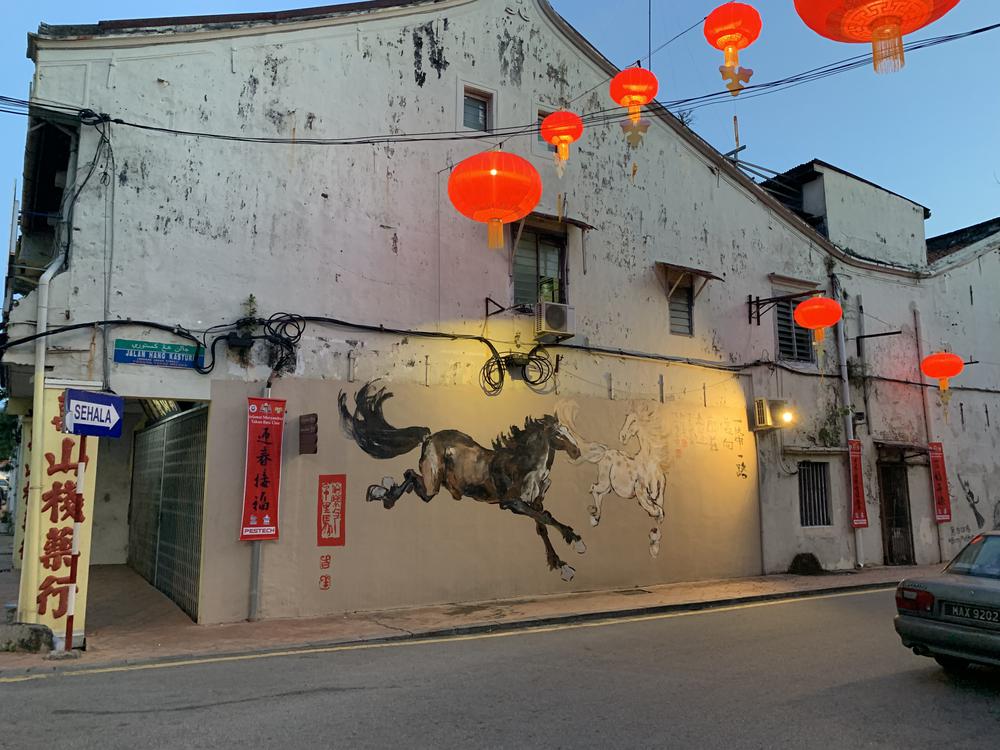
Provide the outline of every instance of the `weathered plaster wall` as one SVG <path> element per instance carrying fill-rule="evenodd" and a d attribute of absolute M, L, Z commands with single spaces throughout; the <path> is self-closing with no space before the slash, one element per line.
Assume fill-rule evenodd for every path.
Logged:
<path fill-rule="evenodd" d="M 251 292 L 264 315 L 281 310 L 401 327 L 484 334 L 510 348 L 531 347 L 530 319 L 518 316 L 483 319 L 483 298 L 512 299 L 507 257 L 485 249 L 485 230 L 454 213 L 445 194 L 449 166 L 483 147 L 481 141 L 334 146 L 251 144 L 173 136 L 113 125 L 114 173 L 108 187 L 94 180 L 80 197 L 70 269 L 53 281 L 51 324 L 105 318 L 101 291 L 110 269 L 110 317 L 150 319 L 200 328 L 236 319 Z M 568 295 L 577 312 L 578 342 L 730 364 L 774 360 L 776 345 L 772 313 L 758 326 L 747 326 L 746 296 L 769 296 L 772 272 L 828 286 L 831 269 L 844 281 L 848 338 L 859 334 L 858 294 L 864 299 L 866 332 L 899 328 L 903 335 L 868 342 L 869 375 L 917 380 L 912 304 L 922 310 L 925 341 L 994 362 L 999 305 L 989 291 L 1000 278 L 997 254 L 957 259 L 955 268 L 923 281 L 834 261 L 790 221 L 694 149 L 675 126 L 654 119 L 641 149 L 629 150 L 616 123 L 589 127 L 560 182 L 534 135 L 510 139 L 504 147 L 533 161 L 546 183 L 539 211 L 554 215 L 562 192 L 568 216 L 594 225 L 583 243 L 577 230 L 570 233 Z M 208 32 L 158 37 L 154 46 L 127 41 L 40 50 L 34 95 L 82 104 L 136 122 L 192 130 L 298 139 L 455 130 L 463 85 L 494 91 L 497 128 L 533 123 L 538 111 L 581 96 L 572 106 L 588 113 L 608 108 L 604 71 L 558 30 L 535 2 L 521 3 L 523 15 L 507 14 L 505 2 L 441 3 L 405 13 L 257 29 L 254 33 Z M 356 353 L 357 378 L 460 389 L 477 406 L 494 404 L 473 388 L 488 352 L 477 343 L 445 342 L 310 326 L 303 339 L 296 373 L 279 384 L 290 389 L 298 379 L 345 381 L 349 352 Z M 828 566 L 851 566 L 854 537 L 845 526 L 844 454 L 829 453 L 837 522 L 830 531 L 800 529 L 796 485 L 783 471 L 766 436 L 761 489 L 769 570 L 783 570 L 797 551 L 815 551 Z M 842 245 L 864 254 L 921 266 L 921 220 L 912 204 L 827 174 L 823 186 Z M 707 393 L 732 376 L 724 372 L 563 351 L 558 382 L 561 395 L 657 400 L 661 374 L 668 392 Z M 973 489 L 999 481 L 996 445 L 1000 419 L 1000 367 L 984 364 L 970 368 L 961 385 L 985 390 L 969 392 L 966 431 L 955 428 L 959 389 L 948 412 L 932 398 L 932 425 L 947 447 L 950 465 L 963 468 Z M 834 342 L 828 339 L 826 366 L 796 365 L 792 372 L 754 367 L 754 395 L 790 398 L 804 414 L 802 427 L 785 435 L 784 464 L 793 466 L 797 449 L 826 446 L 818 433 L 840 403 Z M 873 381 L 864 439 L 870 528 L 863 535 L 867 561 L 882 561 L 873 437 L 927 442 L 917 386 Z M 249 370 L 222 354 L 211 378 L 187 371 L 109 364 L 112 388 L 126 395 L 207 399 L 226 392 L 226 381 L 260 383 L 268 372 L 260 356 Z M 695 337 L 667 334 L 667 301 L 653 266 L 657 259 L 702 268 L 726 279 L 709 284 L 695 302 Z M 97 331 L 53 339 L 49 359 L 59 377 L 90 379 L 102 368 Z M 236 399 L 213 406 L 213 419 L 234 447 L 241 443 Z M 210 491 L 206 512 L 221 526 L 235 523 L 234 510 Z M 15 312 L 13 336 L 29 332 L 34 300 L 30 295 Z M 973 511 L 956 495 L 956 522 L 943 533 L 961 538 Z M 215 591 L 226 618 L 245 604 L 243 592 Z M 242 578 L 245 552 L 232 548 L 220 569 Z M 723 463 L 688 482 L 691 494 L 732 467 Z M 169 340 L 169 334 L 135 328 L 115 331 L 118 337 Z M 89 128 L 83 134 L 80 164 L 86 165 L 98 142 Z M 31 363 L 30 347 L 8 353 L 7 360 Z M 863 401 L 859 381 L 851 395 L 857 410 Z M 509 397 L 522 397 L 523 384 L 511 383 Z M 985 426 L 985 407 L 997 416 Z"/>
<path fill-rule="evenodd" d="M 284 449 L 279 542 L 264 543 L 262 605 L 266 617 L 302 616 L 409 605 L 484 600 L 522 595 L 638 586 L 671 581 L 746 576 L 760 571 L 760 544 L 753 440 L 746 427 L 744 390 L 737 377 L 712 388 L 708 407 L 695 377 L 687 377 L 686 385 L 661 406 L 644 401 L 533 393 L 515 387 L 490 400 L 470 386 L 430 388 L 397 384 L 384 412 L 394 425 L 462 430 L 486 448 L 513 424 L 523 427 L 525 416 L 539 417 L 575 406 L 574 433 L 631 456 L 641 455 L 639 439 L 632 438 L 623 444 L 619 433 L 630 414 L 638 415 L 643 441 L 656 441 L 658 462 L 644 469 L 665 472 L 665 517 L 658 557 L 650 555 L 649 532 L 656 525 L 635 500 L 608 493 L 598 527 L 590 524 L 591 487 L 599 476 L 599 465 L 585 461 L 575 466 L 565 451 L 556 452 L 544 508 L 583 537 L 587 552 L 579 555 L 552 530 L 551 539 L 558 555 L 577 571 L 570 584 L 547 567 L 544 549 L 531 519 L 467 497 L 457 503 L 445 489 L 427 504 L 411 493 L 403 496 L 391 510 L 365 500 L 366 487 L 388 477 L 401 482 L 405 470 L 418 468 L 420 449 L 391 460 L 374 460 L 343 435 L 337 415 L 337 394 L 343 389 L 351 398 L 362 383 L 300 379 L 278 381 L 272 396 L 288 399 L 288 425 L 295 426 L 299 413 L 319 414 L 319 454 L 297 456 L 297 436 L 290 433 Z M 260 393 L 254 384 L 214 381 L 207 457 L 213 469 L 207 480 L 199 619 L 202 623 L 245 619 L 248 597 L 249 546 L 236 540 L 244 467 L 244 442 L 232 438 L 243 430 L 246 396 Z M 318 474 L 347 474 L 346 547 L 316 547 Z M 320 590 L 320 554 L 333 555 L 331 590 Z M 616 472 L 616 487 L 627 487 L 627 464 Z"/>
<path fill-rule="evenodd" d="M 141 414 L 125 413 L 121 439 L 100 439 L 101 461 L 97 469 L 94 509 L 94 522 L 91 551 L 91 565 L 114 564 L 125 564 L 127 560 L 129 507 L 131 494 L 133 432 L 141 419 Z"/>
<path fill-rule="evenodd" d="M 859 255 L 885 262 L 912 267 L 919 267 L 926 264 L 926 252 L 924 226 L 924 208 L 916 204 L 832 169 L 817 165 L 817 171 L 822 174 L 826 221 L 830 239 L 836 244 Z"/>

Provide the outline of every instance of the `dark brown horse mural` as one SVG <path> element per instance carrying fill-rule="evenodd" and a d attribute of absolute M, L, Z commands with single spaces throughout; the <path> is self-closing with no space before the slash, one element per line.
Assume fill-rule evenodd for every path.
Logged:
<path fill-rule="evenodd" d="M 579 458 L 581 453 L 573 434 L 552 415 L 526 419 L 523 429 L 512 425 L 509 432 L 494 439 L 491 450 L 482 446 L 466 434 L 456 430 L 432 431 L 422 426 L 397 428 L 388 423 L 383 413 L 383 405 L 393 394 L 371 382 L 356 391 L 354 413 L 350 412 L 347 393 L 339 393 L 339 408 L 343 430 L 366 454 L 379 459 L 394 458 L 421 448 L 418 470 L 408 469 L 400 483 L 390 480 L 368 487 L 366 498 L 369 502 L 380 502 L 390 510 L 405 493 L 413 492 L 425 502 L 430 502 L 444 486 L 456 501 L 464 497 L 491 504 L 534 520 L 537 533 L 543 541 L 549 568 L 560 572 L 565 581 L 574 578 L 575 569 L 559 558 L 550 542 L 547 527 L 552 525 L 580 555 L 587 550 L 583 540 L 572 528 L 556 520 L 543 506 L 545 495 L 550 485 L 550 473 L 556 451 L 564 451 L 573 459 Z"/>

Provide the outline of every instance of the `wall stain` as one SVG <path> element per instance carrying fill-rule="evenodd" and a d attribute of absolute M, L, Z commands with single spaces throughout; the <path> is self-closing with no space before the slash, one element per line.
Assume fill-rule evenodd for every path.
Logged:
<path fill-rule="evenodd" d="M 509 82 L 519 86 L 522 82 L 522 75 L 525 57 L 523 38 L 511 35 L 509 31 L 505 29 L 502 34 L 498 34 L 499 61 L 504 82 Z"/>
<path fill-rule="evenodd" d="M 413 29 L 412 35 L 414 50 L 414 74 L 416 83 L 422 88 L 427 78 L 427 73 L 424 69 L 423 51 L 426 38 L 428 57 L 428 65 L 437 72 L 438 80 L 442 77 L 443 72 L 450 65 L 445 56 L 445 51 L 431 21 Z"/>

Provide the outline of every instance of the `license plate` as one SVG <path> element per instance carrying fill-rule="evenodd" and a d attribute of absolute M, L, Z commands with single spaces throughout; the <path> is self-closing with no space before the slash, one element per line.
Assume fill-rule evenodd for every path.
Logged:
<path fill-rule="evenodd" d="M 1000 610 L 995 609 L 950 602 L 944 602 L 944 613 L 946 616 L 985 623 L 1000 624 Z"/>

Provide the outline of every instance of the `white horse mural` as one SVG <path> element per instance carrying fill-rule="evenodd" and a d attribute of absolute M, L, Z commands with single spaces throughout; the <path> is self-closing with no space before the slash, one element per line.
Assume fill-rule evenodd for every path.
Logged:
<path fill-rule="evenodd" d="M 623 499 L 634 499 L 656 524 L 649 532 L 649 552 L 654 558 L 658 555 L 661 536 L 660 527 L 665 516 L 664 503 L 666 478 L 660 463 L 666 454 L 665 441 L 656 426 L 653 408 L 648 404 L 641 402 L 627 415 L 618 437 L 624 450 L 635 439 L 639 450 L 633 454 L 582 438 L 575 425 L 576 404 L 565 402 L 555 407 L 559 422 L 573 431 L 581 451 L 580 457 L 570 462 L 575 465 L 589 463 L 597 465 L 597 478 L 590 488 L 594 503 L 588 509 L 592 526 L 600 524 L 605 497 L 612 492 Z"/>

